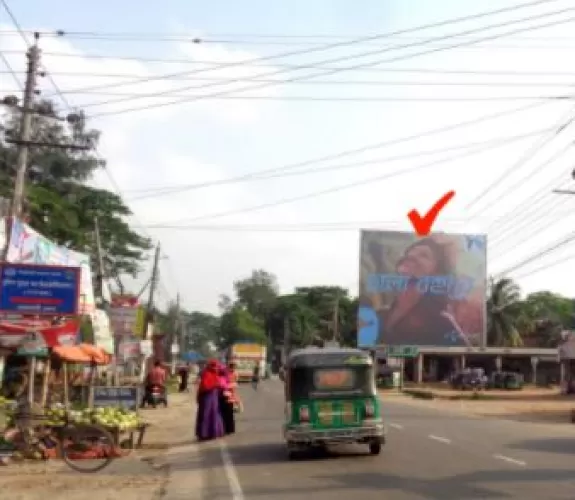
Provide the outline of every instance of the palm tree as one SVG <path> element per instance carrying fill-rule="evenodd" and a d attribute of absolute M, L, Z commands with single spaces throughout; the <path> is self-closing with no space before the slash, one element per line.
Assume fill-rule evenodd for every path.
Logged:
<path fill-rule="evenodd" d="M 495 279 L 491 278 L 489 286 L 489 292 L 487 300 L 487 339 L 489 345 L 497 346 L 520 347 L 523 343 L 519 330 L 523 322 L 523 319 L 520 307 L 521 303 L 521 298 L 519 286 L 510 278 L 503 278 Z"/>

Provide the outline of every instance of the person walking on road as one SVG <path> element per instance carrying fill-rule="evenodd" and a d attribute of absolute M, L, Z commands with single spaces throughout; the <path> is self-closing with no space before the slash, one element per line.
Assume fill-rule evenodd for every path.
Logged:
<path fill-rule="evenodd" d="M 260 367 L 259 362 L 256 362 L 253 369 L 252 380 L 252 386 L 255 391 L 256 389 L 257 391 L 259 382 L 260 376 Z"/>
<path fill-rule="evenodd" d="M 223 437 L 225 433 L 220 407 L 220 396 L 222 389 L 218 372 L 218 362 L 215 360 L 210 360 L 207 364 L 201 375 L 197 392 L 197 409 L 195 434 L 199 441 L 204 441 Z"/>
<path fill-rule="evenodd" d="M 222 418 L 225 434 L 227 435 L 235 433 L 235 424 L 234 405 L 235 403 L 233 390 L 229 372 L 225 365 L 221 365 L 219 371 L 221 391 L 220 396 L 220 411 Z"/>

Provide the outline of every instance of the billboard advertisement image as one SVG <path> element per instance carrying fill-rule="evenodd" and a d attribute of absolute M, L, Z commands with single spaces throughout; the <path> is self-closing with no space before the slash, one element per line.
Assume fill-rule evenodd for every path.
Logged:
<path fill-rule="evenodd" d="M 367 347 L 393 345 L 474 347 L 483 345 L 486 327 L 485 301 L 486 297 L 486 235 L 436 234 L 423 238 L 407 232 L 362 231 L 360 247 L 360 304 L 358 316 L 358 346 Z"/>

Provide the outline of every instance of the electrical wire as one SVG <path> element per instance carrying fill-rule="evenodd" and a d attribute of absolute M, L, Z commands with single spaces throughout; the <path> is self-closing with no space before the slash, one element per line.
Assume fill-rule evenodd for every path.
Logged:
<path fill-rule="evenodd" d="M 526 278 L 536 274 L 542 271 L 549 269 L 558 265 L 575 259 L 575 255 L 570 255 L 565 257 L 564 257 L 538 267 L 532 270 L 514 277 L 517 280 Z"/>
<path fill-rule="evenodd" d="M 40 31 L 40 35 L 58 37 L 64 35 L 71 38 L 84 39 L 83 37 L 124 41 L 191 41 L 207 39 L 250 39 L 269 40 L 273 39 L 294 40 L 335 40 L 339 41 L 346 40 L 353 40 L 367 35 L 358 35 L 310 34 L 301 34 L 239 33 L 204 33 L 201 37 L 188 33 L 148 32 L 117 32 L 95 31 L 57 30 L 55 31 Z M 569 37 L 518 37 L 517 40 L 526 41 L 557 41 L 564 42 L 573 40 Z M 414 40 L 419 40 L 422 38 L 399 35 L 395 36 L 389 35 L 389 39 Z M 0 35 L 9 35 L 18 33 L 12 30 L 0 30 Z"/>
<path fill-rule="evenodd" d="M 546 137 L 543 137 L 524 153 L 518 160 L 505 170 L 465 206 L 465 210 L 468 210 L 489 194 L 493 189 L 499 185 L 513 173 L 523 167 L 538 152 L 548 144 L 556 137 L 564 131 L 572 122 L 574 118 L 575 107 L 571 107 L 565 114 L 563 114 L 556 125 L 556 130 Z M 503 198 L 509 190 L 509 188 L 494 199 L 491 203 L 495 203 Z M 474 214 L 470 215 L 469 220 L 472 220 L 480 212 L 479 210 Z M 533 168 L 529 173 L 536 172 Z"/>
<path fill-rule="evenodd" d="M 422 97 L 382 96 L 383 97 L 347 96 L 333 96 L 329 97 L 321 96 L 293 96 L 289 95 L 285 96 L 243 96 L 239 95 L 213 96 L 197 96 L 202 99 L 211 100 L 224 100 L 291 102 L 348 102 L 353 103 L 394 102 L 493 102 L 506 101 L 510 102 L 517 101 L 552 100 L 573 100 L 574 96 L 564 95 L 492 96 L 438 97 L 436 96 Z M 131 99 L 158 98 L 157 97 L 170 99 L 177 98 L 187 98 L 187 96 L 167 93 L 160 96 L 152 94 L 122 93 L 118 93 L 100 92 L 99 95 L 106 95 L 127 96 Z M 83 109 L 95 106 L 100 106 L 100 102 L 92 102 L 81 106 Z M 83 94 L 80 91 L 76 92 L 73 91 L 66 94 Z"/>
<path fill-rule="evenodd" d="M 437 81 L 431 80 L 427 81 L 417 80 L 359 80 L 351 79 L 341 80 L 327 79 L 325 80 L 313 80 L 292 82 L 296 85 L 357 86 L 399 86 L 404 87 L 408 86 L 439 87 L 484 87 L 523 88 L 556 87 L 560 88 L 573 86 L 573 81 L 557 82 L 530 82 L 520 81 L 514 82 L 502 81 Z M 134 78 L 134 74 L 108 73 L 95 73 L 62 71 L 50 73 L 54 76 L 85 78 Z M 200 77 L 181 76 L 173 79 L 199 81 L 223 81 L 231 83 L 231 77 L 206 76 Z M 84 94 L 99 94 L 110 95 L 106 92 L 85 91 L 80 88 L 65 89 L 65 93 Z M 277 82 L 277 80 L 253 79 L 255 81 L 268 83 Z M 15 73 L 25 75 L 23 70 Z M 0 70 L 0 74 L 9 73 L 6 71 Z M 137 78 L 146 78 L 141 75 Z M 570 75 L 575 76 L 575 72 Z"/>
<path fill-rule="evenodd" d="M 358 72 L 377 73 L 394 73 L 435 74 L 507 76 L 561 76 L 570 77 L 575 76 L 575 71 L 546 71 L 508 70 L 495 70 L 491 69 L 479 70 L 444 68 L 384 68 L 372 67 L 356 69 Z M 191 65 L 201 64 L 211 66 L 210 70 L 218 70 L 222 62 L 180 58 L 152 58 L 140 56 L 128 56 L 85 53 L 74 53 L 43 51 L 43 55 L 52 57 L 109 60 L 127 61 L 166 64 Z M 310 63 L 297 65 L 281 63 L 274 63 L 273 68 L 298 69 L 336 69 L 342 72 L 353 69 L 348 66 L 327 66 Z M 24 54 L 22 50 L 4 50 L 4 54 Z M 251 67 L 271 68 L 268 64 L 252 63 Z M 186 75 L 170 77 L 174 79 L 187 79 Z M 146 76 L 140 76 L 132 83 L 136 83 Z M 167 75 L 163 75 L 166 79 L 171 78 Z M 98 73 L 92 76 L 98 77 Z"/>
<path fill-rule="evenodd" d="M 186 218 L 174 221 L 170 221 L 156 224 L 162 226 L 179 222 L 195 222 L 201 220 L 220 218 L 226 216 L 256 211 L 327 195 L 374 183 L 383 180 L 420 171 L 429 168 L 439 165 L 445 164 L 462 158 L 480 154 L 487 151 L 496 149 L 501 146 L 485 146 L 469 151 L 438 160 L 372 177 L 360 180 L 297 196 L 285 198 L 271 202 L 218 213 L 204 215 L 192 218 Z"/>
<path fill-rule="evenodd" d="M 505 276 L 521 268 L 538 259 L 555 251 L 560 248 L 564 247 L 575 240 L 575 232 L 572 232 L 567 236 L 556 241 L 550 245 L 542 249 L 535 252 L 528 257 L 515 264 L 511 267 L 502 272 L 496 274 L 499 276 Z"/>
<path fill-rule="evenodd" d="M 218 64 L 217 69 L 226 69 L 245 66 L 260 62 L 271 61 L 288 57 L 304 55 L 352 46 L 368 41 L 383 39 L 389 36 L 395 36 L 449 25 L 496 15 L 542 4 L 553 3 L 559 0 L 538 0 L 524 4 L 493 10 L 471 15 L 448 19 L 443 21 L 432 23 L 386 33 L 369 36 L 364 36 L 350 41 L 338 42 L 301 50 L 292 51 L 239 61 Z M 201 68 L 195 70 L 179 72 L 166 75 L 152 76 L 139 81 L 139 83 L 154 81 L 180 75 L 197 74 L 212 70 L 212 68 Z M 382 50 L 364 52 L 358 55 L 336 58 L 332 60 L 323 61 L 322 63 L 337 62 L 343 60 L 366 56 L 374 54 L 380 54 Z M 388 51 L 414 47 L 423 44 L 419 42 L 412 42 L 412 43 L 389 47 L 382 51 Z M 261 76 L 269 76 L 292 70 L 283 68 Z M 515 23 L 527 20 L 538 19 L 537 15 L 521 19 Z M 564 11 L 544 14 L 538 17 L 547 17 Z M 131 82 L 120 82 L 114 87 L 129 85 Z M 436 40 L 441 41 L 447 37 L 440 37 Z M 194 88 L 183 88 L 182 90 L 191 90 Z M 436 41 L 435 37 L 427 41 Z M 479 30 L 471 30 L 470 34 Z M 303 69 L 297 66 L 293 69 Z M 137 78 L 132 84 L 138 82 Z M 92 87 L 93 91 L 97 89 Z M 574 9 L 566 9 L 569 11 Z"/>
<path fill-rule="evenodd" d="M 212 181 L 187 185 L 182 187 L 190 190 L 208 187 L 224 185 L 253 179 L 258 177 L 294 170 L 316 164 L 339 159 L 360 154 L 382 148 L 406 143 L 423 138 L 432 137 L 444 133 L 508 116 L 512 116 L 526 111 L 533 110 L 548 104 L 548 101 L 540 101 L 508 110 L 488 114 L 469 120 L 464 121 L 434 129 L 389 140 L 386 140 L 356 148 L 346 150 L 335 153 L 283 165 L 241 175 Z"/>
<path fill-rule="evenodd" d="M 487 40 L 495 39 L 514 34 L 571 22 L 575 21 L 575 17 L 571 17 L 538 25 L 520 28 L 510 31 L 476 39 L 470 42 L 463 42 L 443 48 L 434 48 L 410 54 L 398 56 L 388 59 L 374 61 L 355 65 L 351 69 L 374 66 L 385 63 L 395 62 L 454 48 Z M 97 117 L 122 114 L 130 112 L 153 109 L 188 102 L 197 101 L 207 96 L 196 96 L 183 98 L 168 102 L 151 104 L 144 106 L 124 109 L 115 111 L 102 112 L 92 116 Z M 524 21 L 545 17 L 575 10 L 575 6 L 563 10 L 522 19 L 492 25 L 486 27 L 469 30 L 463 33 L 475 33 Z M 241 92 L 261 89 L 280 84 L 263 83 L 254 86 L 231 90 L 224 90 L 210 95 L 211 97 L 234 94 Z M 353 59 L 397 49 L 392 47 L 391 48 L 359 54 L 344 56 L 322 61 L 321 64 L 328 64 L 345 60 Z M 338 69 L 326 71 L 313 75 L 305 75 L 288 78 L 289 82 L 311 79 L 321 76 L 326 76 L 337 73 Z M 130 98 L 118 98 L 96 103 L 91 103 L 87 106 L 114 104 L 134 100 Z M 218 82 L 204 85 L 181 87 L 173 90 L 181 91 L 196 90 L 203 88 L 218 86 Z M 287 70 L 279 69 L 274 71 L 253 77 L 271 76 L 285 72 Z M 448 39 L 454 35 L 444 35 L 439 39 Z M 235 80 L 241 83 L 241 78 Z M 162 95 L 161 91 L 155 95 Z M 406 44 L 401 48 L 407 48 Z M 417 45 L 411 43 L 412 47 Z"/>
<path fill-rule="evenodd" d="M 282 223 L 254 224 L 213 224 L 209 225 L 205 224 L 199 225 L 195 224 L 185 225 L 159 225 L 145 226 L 157 230 L 169 230 L 223 232 L 341 232 L 356 232 L 363 229 L 378 229 L 392 226 L 405 225 L 408 219 L 404 218 L 400 220 L 374 221 L 352 221 L 301 223 L 286 224 Z M 467 219 L 463 218 L 442 218 L 440 223 L 449 224 L 467 224 Z M 545 217 L 556 217 L 560 215 L 571 215 L 572 211 L 560 213 L 546 213 L 542 215 Z M 486 216 L 479 219 L 486 222 L 491 221 L 494 217 Z"/>
<path fill-rule="evenodd" d="M 342 164 L 311 168 L 302 170 L 279 172 L 265 176 L 258 176 L 247 179 L 243 178 L 236 178 L 235 183 L 239 182 L 265 180 L 302 175 L 319 174 L 336 170 L 341 170 L 376 164 L 387 163 L 408 159 L 417 158 L 424 156 L 471 148 L 480 145 L 494 145 L 498 144 L 507 145 L 520 140 L 544 133 L 550 129 L 546 128 L 517 135 L 473 142 L 451 147 L 422 151 L 391 156 Z M 212 186 L 221 185 L 221 181 L 214 181 L 197 184 L 193 184 L 150 188 L 145 188 L 138 190 L 131 190 L 127 192 L 139 192 L 143 194 L 130 199 L 132 201 L 137 201 L 169 195 Z M 227 180 L 226 184 L 234 183 L 232 180 Z"/>
<path fill-rule="evenodd" d="M 30 43 L 20 26 L 17 20 L 5 0 L 0 0 L 0 2 L 11 19 L 13 23 L 21 35 L 25 43 L 30 47 Z M 59 95 L 62 101 L 69 111 L 74 112 L 74 110 L 63 95 L 55 81 L 50 75 L 44 67 L 45 73 L 55 90 L 57 95 Z M 103 162 L 104 167 L 104 171 L 119 197 L 123 198 L 121 190 L 118 184 L 112 174 L 106 166 L 106 162 Z M 146 236 L 151 239 L 148 233 L 147 235 L 143 225 L 137 218 L 134 213 L 131 213 L 132 218 L 143 231 Z M 97 158 L 101 161 L 103 158 L 96 148 L 94 152 Z"/>
<path fill-rule="evenodd" d="M 541 218 L 547 216 L 548 212 L 564 204 L 567 200 L 556 197 L 550 204 L 545 205 L 551 195 L 550 192 L 543 191 L 533 198 L 533 203 L 529 205 L 527 210 L 515 218 L 511 218 L 511 227 L 506 230 L 500 230 L 495 237 L 490 239 L 490 245 L 497 247 L 505 246 L 509 242 L 508 237 L 514 234 L 519 234 L 529 226 L 529 233 L 537 236 L 539 228 L 533 223 Z M 541 227 L 542 230 L 549 228 L 551 225 L 545 225 L 545 227 Z M 563 179 L 566 177 L 563 174 Z"/>
<path fill-rule="evenodd" d="M 0 57 L 5 65 L 8 69 L 7 73 L 11 74 L 15 82 L 18 87 L 18 91 L 23 92 L 24 88 L 23 84 L 22 83 L 18 77 L 16 72 L 13 69 L 10 63 L 6 57 L 1 51 L 0 53 Z"/>

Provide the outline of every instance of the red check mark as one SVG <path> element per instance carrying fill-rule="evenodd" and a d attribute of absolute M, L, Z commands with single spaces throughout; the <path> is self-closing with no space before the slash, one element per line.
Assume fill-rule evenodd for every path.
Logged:
<path fill-rule="evenodd" d="M 449 201 L 454 197 L 455 193 L 454 191 L 449 191 L 437 201 L 427 213 L 423 217 L 414 209 L 407 214 L 414 228 L 415 232 L 418 236 L 427 236 L 430 232 L 439 214 Z"/>

